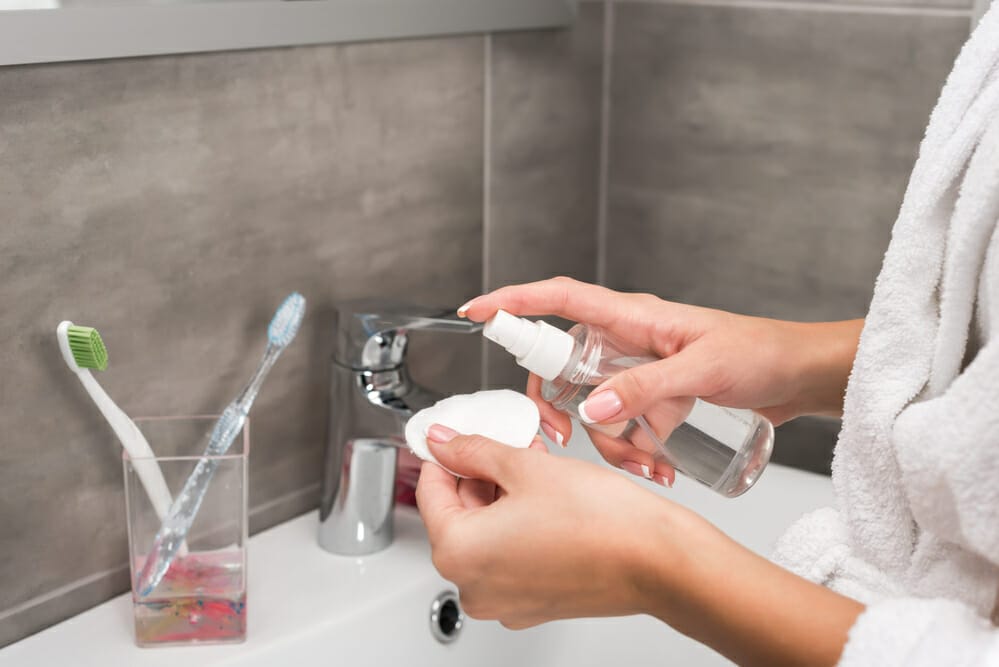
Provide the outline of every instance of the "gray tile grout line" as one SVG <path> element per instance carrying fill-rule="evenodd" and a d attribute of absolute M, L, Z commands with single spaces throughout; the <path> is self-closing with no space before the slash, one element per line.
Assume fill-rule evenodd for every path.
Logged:
<path fill-rule="evenodd" d="M 269 510 L 277 506 L 295 499 L 296 497 L 310 494 L 316 491 L 320 488 L 320 483 L 316 482 L 307 486 L 289 492 L 249 509 L 248 513 L 248 517 L 253 517 Z"/>
<path fill-rule="evenodd" d="M 483 42 L 484 55 L 483 62 L 483 118 L 482 223 L 483 240 L 482 245 L 482 283 L 480 293 L 486 293 L 490 287 L 490 237 L 492 217 L 491 213 L 492 147 L 492 34 L 486 33 Z M 482 337 L 481 342 L 480 387 L 485 388 L 489 387 L 488 358 L 489 352 L 486 339 Z"/>
<path fill-rule="evenodd" d="M 609 183 L 609 154 L 611 111 L 611 74 L 613 59 L 613 37 L 614 11 L 612 2 L 604 0 L 604 18 L 602 52 L 600 141 L 599 151 L 598 202 L 596 241 L 596 282 L 600 285 L 606 285 L 607 277 L 607 242 Z"/>
<path fill-rule="evenodd" d="M 116 567 L 98 572 L 65 584 L 47 592 L 24 601 L 0 613 L 0 622 L 70 593 L 75 590 L 84 587 L 128 568 L 128 562 Z"/>
<path fill-rule="evenodd" d="M 801 0 L 606 0 L 612 4 L 677 5 L 726 7 L 731 8 L 784 10 L 836 13 L 847 13 L 916 16 L 947 17 L 973 17 L 974 13 L 973 8 L 951 8 L 904 5 L 854 4 L 850 3 Z"/>
<path fill-rule="evenodd" d="M 0 622 L 4 621 L 26 611 L 91 584 L 109 576 L 128 569 L 128 563 L 126 562 L 121 565 L 86 576 L 58 587 L 52 590 L 24 601 L 8 609 L 0 611 Z M 318 489 L 321 484 L 317 482 L 260 504 L 248 510 L 248 518 L 261 513 L 297 497 L 311 493 Z"/>

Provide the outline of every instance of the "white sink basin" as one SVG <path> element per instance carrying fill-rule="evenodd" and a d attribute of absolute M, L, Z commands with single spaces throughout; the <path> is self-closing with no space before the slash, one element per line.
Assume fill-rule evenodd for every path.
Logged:
<path fill-rule="evenodd" d="M 455 589 L 433 570 L 422 524 L 414 509 L 405 507 L 396 510 L 396 540 L 388 550 L 365 558 L 338 557 L 324 552 L 315 544 L 317 514 L 304 515 L 255 536 L 249 542 L 248 641 L 239 645 L 150 648 L 140 649 L 133 645 L 130 596 L 123 595 L 0 651 L 0 665 L 101 665 L 229 665 L 233 666 L 310 665 L 391 666 L 414 665 L 499 667 L 509 665 L 549 667 L 624 664 L 634 667 L 673 665 L 725 665 L 728 661 L 649 617 L 561 621 L 523 631 L 508 631 L 495 622 L 466 620 L 457 641 L 444 646 L 430 635 L 430 605 L 440 592 Z M 772 465 L 755 488 L 739 499 L 727 500 L 680 477 L 672 490 L 649 487 L 697 510 L 746 546 L 766 555 L 784 528 L 803 512 L 832 503 L 831 484 L 825 477 Z M 586 438 L 574 438 L 571 450 L 581 458 L 598 460 Z"/>

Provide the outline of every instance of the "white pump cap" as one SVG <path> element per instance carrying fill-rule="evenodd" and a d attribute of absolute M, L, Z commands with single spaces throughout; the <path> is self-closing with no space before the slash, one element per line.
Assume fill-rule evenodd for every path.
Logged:
<path fill-rule="evenodd" d="M 499 344 L 516 357 L 518 364 L 545 380 L 555 380 L 570 361 L 575 342 L 571 335 L 543 321 L 532 322 L 515 316 L 500 309 L 493 318 L 486 322 L 483 332 L 485 337 Z"/>

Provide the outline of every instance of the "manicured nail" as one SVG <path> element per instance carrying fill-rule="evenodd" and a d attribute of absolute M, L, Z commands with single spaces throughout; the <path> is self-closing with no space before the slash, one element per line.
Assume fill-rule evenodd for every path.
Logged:
<path fill-rule="evenodd" d="M 613 417 L 621 411 L 623 406 L 621 399 L 614 390 L 610 389 L 590 396 L 579 406 L 578 411 L 580 417 L 584 423 L 591 424 L 604 421 Z"/>
<path fill-rule="evenodd" d="M 622 469 L 636 476 L 646 479 L 650 479 L 650 470 L 648 466 L 631 461 L 624 461 L 619 465 Z"/>
<path fill-rule="evenodd" d="M 458 432 L 445 426 L 438 424 L 432 424 L 427 430 L 426 435 L 428 439 L 438 443 L 444 443 L 448 442 L 458 435 Z"/>
<path fill-rule="evenodd" d="M 542 421 L 540 425 L 543 432 L 549 439 L 564 448 L 566 446 L 562 434 L 555 429 L 550 424 Z"/>
<path fill-rule="evenodd" d="M 658 484 L 671 488 L 673 487 L 675 480 L 675 470 L 668 466 L 663 465 L 661 470 L 658 465 L 656 470 L 653 475 L 653 480 Z"/>
<path fill-rule="evenodd" d="M 474 302 L 478 297 L 477 297 L 468 301 L 457 309 L 457 315 L 460 317 L 465 317 L 468 311 Z"/>

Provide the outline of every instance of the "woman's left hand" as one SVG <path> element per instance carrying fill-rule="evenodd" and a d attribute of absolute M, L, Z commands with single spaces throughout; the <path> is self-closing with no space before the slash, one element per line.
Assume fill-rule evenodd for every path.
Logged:
<path fill-rule="evenodd" d="M 859 603 L 790 573 L 734 542 L 698 515 L 635 484 L 617 473 L 582 461 L 546 455 L 539 440 L 530 449 L 514 449 L 479 436 L 464 436 L 435 424 L 427 435 L 431 450 L 444 467 L 471 478 L 460 480 L 434 463 L 424 463 L 416 496 L 431 542 L 433 562 L 442 575 L 457 585 L 465 612 L 477 619 L 497 619 L 508 628 L 524 628 L 560 618 L 650 614 L 743 665 L 831 665 L 837 662 L 851 625 L 863 608 Z"/>
<path fill-rule="evenodd" d="M 531 449 L 514 449 L 478 436 L 463 436 L 436 424 L 427 435 L 432 451 L 444 467 L 473 479 L 459 479 L 433 463 L 424 463 L 416 497 L 429 534 L 435 565 L 443 576 L 457 584 L 464 609 L 473 618 L 496 619 L 511 628 L 523 628 L 551 620 L 571 617 L 623 615 L 648 612 L 643 581 L 651 546 L 660 551 L 654 555 L 666 571 L 682 571 L 669 563 L 682 557 L 682 545 L 692 531 L 709 524 L 696 515 L 660 497 L 616 473 L 586 462 L 547 455 L 539 439 Z"/>

